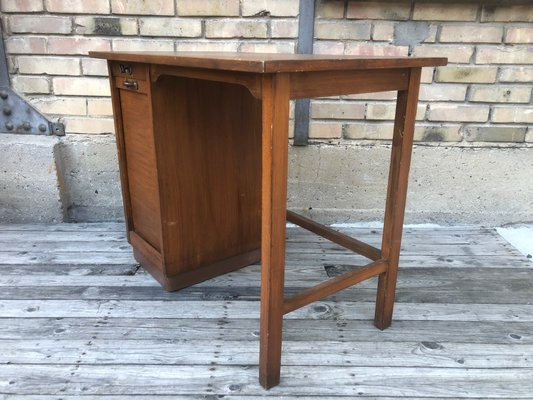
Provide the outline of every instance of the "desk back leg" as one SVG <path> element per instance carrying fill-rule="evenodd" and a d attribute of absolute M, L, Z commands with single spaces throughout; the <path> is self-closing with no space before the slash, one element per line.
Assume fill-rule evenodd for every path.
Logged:
<path fill-rule="evenodd" d="M 385 329 L 391 325 L 395 296 L 397 274 L 400 252 L 410 164 L 417 107 L 421 68 L 411 68 L 409 76 L 409 82 L 407 90 L 398 92 L 393 138 L 387 195 L 385 210 L 384 227 L 382 243 L 382 256 L 387 262 L 387 270 L 379 276 L 375 316 L 375 325 L 380 329 Z"/>

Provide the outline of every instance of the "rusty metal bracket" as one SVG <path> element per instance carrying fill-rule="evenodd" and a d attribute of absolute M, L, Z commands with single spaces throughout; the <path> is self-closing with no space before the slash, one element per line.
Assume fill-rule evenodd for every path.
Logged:
<path fill-rule="evenodd" d="M 65 129 L 63 124 L 58 122 L 52 122 L 12 89 L 10 87 L 9 77 L 3 39 L 0 37 L 0 133 L 36 134 L 43 135 L 56 135 L 61 136 L 65 135 Z M 0 34 L 2 34 L 1 27 Z"/>

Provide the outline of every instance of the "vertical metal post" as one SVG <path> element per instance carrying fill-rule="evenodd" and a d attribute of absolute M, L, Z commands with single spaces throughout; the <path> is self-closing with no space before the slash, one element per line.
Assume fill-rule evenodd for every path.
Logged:
<path fill-rule="evenodd" d="M 0 87 L 9 87 L 10 83 L 9 82 L 9 78 L 7 65 L 7 61 L 5 53 L 2 28 L 0 23 Z"/>
<path fill-rule="evenodd" d="M 300 0 L 299 11 L 299 28 L 297 52 L 300 54 L 313 54 L 314 25 L 315 11 L 315 0 Z M 296 101 L 295 106 L 294 145 L 303 146 L 308 144 L 309 132 L 310 104 L 310 99 L 300 99 Z"/>

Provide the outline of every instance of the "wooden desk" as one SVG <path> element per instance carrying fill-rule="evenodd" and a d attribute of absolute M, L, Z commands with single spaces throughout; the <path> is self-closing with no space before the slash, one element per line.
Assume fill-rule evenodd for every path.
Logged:
<path fill-rule="evenodd" d="M 391 324 L 421 67 L 446 65 L 446 58 L 386 58 L 230 53 L 138 53 L 94 52 L 92 56 L 108 59 L 128 237 L 137 260 L 168 290 L 176 290 L 261 260 L 262 272 L 260 323 L 260 382 L 266 388 L 279 384 L 283 315 L 370 277 L 379 275 L 375 325 L 382 330 Z M 385 91 L 398 91 L 382 245 L 380 250 L 286 210 L 289 99 Z M 284 299 L 285 228 L 286 219 L 369 258 L 370 264 Z"/>

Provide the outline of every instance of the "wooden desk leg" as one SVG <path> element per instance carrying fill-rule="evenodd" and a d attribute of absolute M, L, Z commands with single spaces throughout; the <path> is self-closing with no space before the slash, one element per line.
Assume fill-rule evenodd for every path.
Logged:
<path fill-rule="evenodd" d="M 260 331 L 259 380 L 262 386 L 268 389 L 278 384 L 280 378 L 282 328 L 284 293 L 285 235 L 287 191 L 288 147 L 289 91 L 289 80 L 287 74 L 278 74 L 272 76 L 268 75 L 263 78 L 262 87 L 262 201 L 261 262 L 262 266 L 261 281 Z"/>
<path fill-rule="evenodd" d="M 399 91 L 397 101 L 389 176 L 387 195 L 385 210 L 384 227 L 382 243 L 382 258 L 388 261 L 387 271 L 379 275 L 375 315 L 375 326 L 383 330 L 391 325 L 395 296 L 397 273 L 400 251 L 410 163 L 416 114 L 421 68 L 412 68 L 410 72 L 408 89 L 404 91 Z"/>

